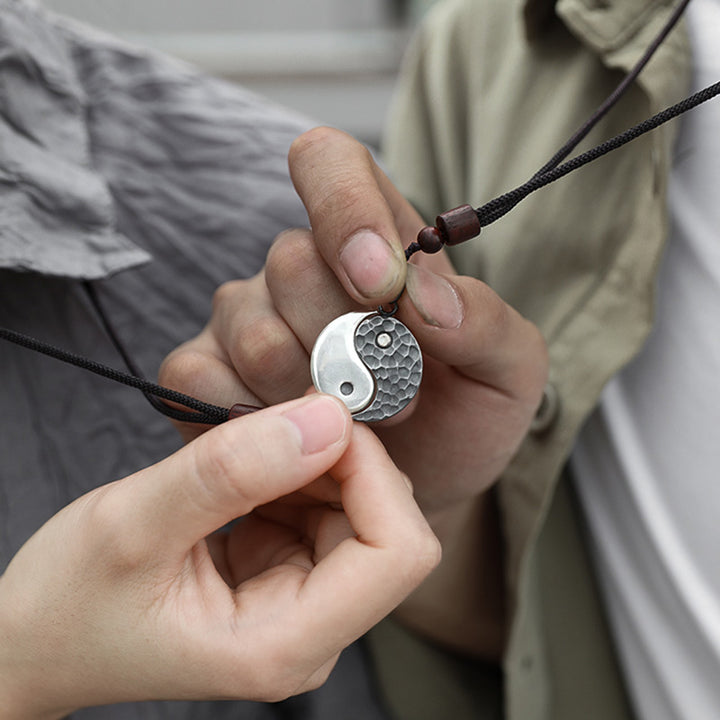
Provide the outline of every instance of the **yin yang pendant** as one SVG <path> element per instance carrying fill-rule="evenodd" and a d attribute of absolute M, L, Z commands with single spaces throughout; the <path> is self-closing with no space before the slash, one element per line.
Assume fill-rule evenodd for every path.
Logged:
<path fill-rule="evenodd" d="M 311 376 L 316 389 L 321 392 L 331 394 L 343 400 L 356 421 L 376 422 L 393 416 L 407 406 L 418 390 L 422 375 L 422 355 L 417 341 L 405 325 L 390 315 L 380 312 L 352 312 L 338 317 L 327 325 L 317 338 L 311 356 Z"/>

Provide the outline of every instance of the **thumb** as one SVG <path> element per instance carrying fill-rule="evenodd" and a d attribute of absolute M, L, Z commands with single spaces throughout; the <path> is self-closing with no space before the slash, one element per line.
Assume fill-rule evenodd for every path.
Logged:
<path fill-rule="evenodd" d="M 329 396 L 316 394 L 232 420 L 205 433 L 167 459 L 131 477 L 128 484 L 120 483 L 127 491 L 126 497 L 131 498 L 133 524 L 145 538 L 147 548 L 154 548 L 161 542 L 166 549 L 181 556 L 198 541 L 237 517 L 247 514 L 255 508 L 307 485 L 335 464 L 346 448 L 350 438 L 352 423 L 343 403 Z"/>
<path fill-rule="evenodd" d="M 438 273 L 411 264 L 408 268 L 407 283 L 407 296 L 411 302 L 404 301 L 403 317 L 428 355 L 461 371 L 466 377 L 515 395 L 532 397 L 532 402 L 538 402 L 547 374 L 547 353 L 544 340 L 536 326 L 526 319 L 485 284 L 473 278 Z"/>

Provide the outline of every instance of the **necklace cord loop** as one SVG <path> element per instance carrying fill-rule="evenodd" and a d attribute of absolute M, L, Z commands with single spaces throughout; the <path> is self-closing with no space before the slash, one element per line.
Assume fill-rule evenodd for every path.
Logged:
<path fill-rule="evenodd" d="M 0 339 L 4 339 L 26 348 L 54 358 L 112 380 L 140 390 L 156 400 L 150 403 L 159 411 L 177 420 L 209 424 L 218 424 L 228 419 L 228 409 L 206 403 L 187 395 L 156 384 L 137 376 L 126 373 L 84 357 L 61 349 L 36 339 L 8 329 L 0 328 Z M 183 411 L 162 403 L 160 399 L 185 406 L 195 412 Z"/>

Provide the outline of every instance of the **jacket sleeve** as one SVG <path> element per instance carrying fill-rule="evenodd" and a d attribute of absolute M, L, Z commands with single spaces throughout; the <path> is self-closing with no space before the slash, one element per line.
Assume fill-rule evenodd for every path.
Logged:
<path fill-rule="evenodd" d="M 42 10 L 32 5 L 14 2 L 1 2 L 0 11 L 0 267 L 77 278 L 93 278 L 145 262 L 150 256 L 114 230 L 113 200 L 106 183 L 92 167 L 85 115 L 87 109 L 83 90 L 75 75 L 73 58 L 64 38 Z"/>

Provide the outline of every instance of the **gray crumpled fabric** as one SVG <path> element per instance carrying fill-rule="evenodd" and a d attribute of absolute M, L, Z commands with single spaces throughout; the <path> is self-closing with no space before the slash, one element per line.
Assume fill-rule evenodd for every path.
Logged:
<path fill-rule="evenodd" d="M 40 21 L 38 10 L 20 2 L 4 2 L 0 22 L 0 150 L 2 162 L 0 169 L 0 234 L 0 267 L 30 270 L 63 276 L 94 278 L 147 261 L 149 254 L 116 231 L 113 197 L 107 182 L 94 168 L 92 131 L 86 122 L 86 114 L 96 102 L 101 86 L 85 87 L 74 61 L 74 45 L 53 24 Z"/>
<path fill-rule="evenodd" d="M 138 49 L 55 16 L 24 0 L 0 0 L 0 324 L 116 367 L 123 365 L 88 297 L 86 283 L 92 283 L 117 335 L 146 376 L 154 378 L 162 358 L 180 343 L 197 333 L 209 316 L 214 288 L 226 280 L 251 276 L 262 267 L 266 251 L 276 234 L 287 227 L 308 224 L 304 210 L 292 189 L 285 164 L 289 143 L 311 123 L 236 87 L 208 78 L 178 62 Z M 138 392 L 0 340 L 0 572 L 27 538 L 58 510 L 87 491 L 157 461 L 180 446 L 174 429 Z M 233 719 L 373 720 L 382 716 L 359 644 L 345 652 L 329 682 L 320 690 L 274 705 L 251 703 L 140 703 L 82 710 L 73 716 L 87 720 Z"/>

